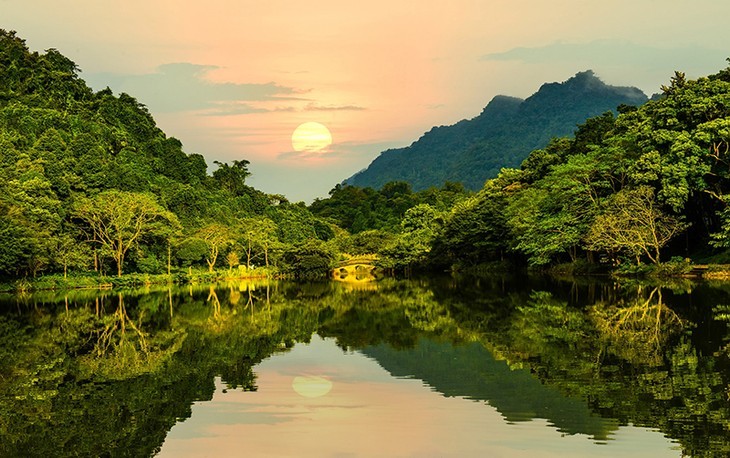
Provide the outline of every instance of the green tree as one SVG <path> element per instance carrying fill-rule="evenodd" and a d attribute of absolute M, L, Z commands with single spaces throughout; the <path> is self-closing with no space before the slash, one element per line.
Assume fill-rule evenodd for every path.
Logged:
<path fill-rule="evenodd" d="M 116 263 L 118 277 L 122 274 L 125 257 L 130 248 L 134 246 L 148 236 L 160 234 L 171 226 L 177 225 L 177 217 L 163 208 L 152 195 L 114 190 L 110 190 L 101 193 L 92 198 L 81 198 L 74 207 L 74 213 L 85 225 L 90 240 L 108 251 Z"/>
<path fill-rule="evenodd" d="M 80 243 L 68 234 L 63 234 L 55 239 L 55 262 L 63 267 L 64 278 L 67 277 L 68 268 L 82 267 L 88 264 L 90 258 L 89 247 Z"/>
<path fill-rule="evenodd" d="M 184 239 L 179 242 L 176 247 L 176 257 L 184 266 L 188 266 L 192 264 L 200 261 L 205 258 L 209 251 L 209 246 L 207 242 L 200 238 L 192 236 Z"/>
<path fill-rule="evenodd" d="M 605 210 L 597 216 L 586 238 L 588 248 L 597 251 L 603 251 L 611 253 L 622 252 L 635 257 L 639 263 L 641 255 L 645 255 L 652 263 L 659 264 L 660 260 L 660 249 L 674 237 L 686 229 L 687 225 L 678 218 L 669 215 L 662 211 L 654 196 L 654 191 L 645 185 L 634 189 L 625 189 L 612 196 L 606 204 Z"/>
<path fill-rule="evenodd" d="M 239 265 L 240 261 L 238 254 L 234 251 L 232 251 L 228 253 L 226 257 L 226 261 L 229 267 L 229 274 L 230 274 L 234 266 L 235 266 Z"/>
<path fill-rule="evenodd" d="M 209 268 L 209 272 L 213 272 L 213 270 L 220 252 L 228 246 L 234 243 L 235 239 L 234 233 L 230 227 L 226 225 L 218 223 L 212 223 L 196 231 L 195 237 L 204 240 L 208 247 L 208 252 L 206 256 L 206 262 Z"/>
<path fill-rule="evenodd" d="M 247 160 L 234 160 L 230 166 L 226 163 L 215 161 L 213 162 L 219 167 L 213 173 L 213 178 L 221 188 L 226 190 L 236 197 L 244 194 L 246 186 L 245 183 L 246 178 L 251 175 L 248 169 L 250 162 Z"/>
<path fill-rule="evenodd" d="M 52 188 L 52 183 L 45 177 L 45 170 L 41 160 L 32 160 L 24 153 L 16 163 L 12 174 L 5 177 L 9 180 L 4 184 L 6 208 L 6 216 L 14 222 L 9 225 L 18 228 L 23 228 L 22 244 L 26 246 L 27 254 L 25 266 L 21 269 L 35 277 L 40 271 L 52 265 L 55 239 L 61 228 L 62 219 L 59 210 L 61 203 Z"/>
<path fill-rule="evenodd" d="M 596 151 L 586 154 L 576 154 L 569 157 L 565 162 L 553 165 L 548 172 L 531 186 L 518 192 L 510 201 L 505 212 L 509 218 L 509 226 L 516 244 L 515 248 L 527 255 L 530 263 L 540 265 L 549 263 L 563 253 L 567 253 L 572 261 L 577 260 L 577 252 L 594 216 L 599 208 L 601 197 L 611 191 L 610 173 L 608 165 Z"/>
<path fill-rule="evenodd" d="M 269 267 L 269 257 L 271 248 L 277 244 L 278 240 L 276 235 L 277 231 L 277 226 L 270 218 L 264 217 L 256 217 L 254 218 L 248 218 L 240 221 L 238 231 L 241 235 L 241 242 L 246 259 L 246 265 L 250 270 L 252 262 L 255 258 L 262 258 L 266 267 Z"/>
<path fill-rule="evenodd" d="M 321 241 L 315 239 L 291 246 L 284 252 L 282 261 L 283 261 L 285 270 L 296 276 L 305 278 L 326 276 L 330 273 L 335 261 L 335 254 Z"/>
<path fill-rule="evenodd" d="M 449 264 L 471 265 L 500 259 L 509 247 L 510 241 L 505 212 L 505 208 L 512 197 L 522 186 L 520 180 L 523 172 L 513 169 L 502 169 L 498 177 L 487 181 L 483 189 L 476 195 L 459 202 L 452 208 L 450 214 L 446 216 L 443 229 L 436 238 L 430 261 L 441 265 Z"/>

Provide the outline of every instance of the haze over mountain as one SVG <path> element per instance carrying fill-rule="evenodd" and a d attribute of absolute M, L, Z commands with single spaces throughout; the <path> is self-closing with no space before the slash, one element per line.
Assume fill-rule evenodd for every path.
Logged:
<path fill-rule="evenodd" d="M 531 151 L 545 146 L 551 138 L 572 135 L 577 125 L 589 118 L 617 108 L 621 104 L 640 105 L 647 101 L 647 97 L 639 88 L 610 86 L 601 81 L 592 70 L 578 73 L 563 83 L 544 83 L 536 93 L 524 100 L 515 97 L 495 96 L 477 117 L 448 126 L 434 127 L 408 147 L 383 151 L 367 168 L 344 181 L 350 185 L 378 188 L 391 181 L 407 181 L 416 191 L 440 185 L 447 181 L 461 182 L 468 188 L 477 190 L 481 188 L 485 180 L 496 176 L 501 168 L 518 166 Z"/>

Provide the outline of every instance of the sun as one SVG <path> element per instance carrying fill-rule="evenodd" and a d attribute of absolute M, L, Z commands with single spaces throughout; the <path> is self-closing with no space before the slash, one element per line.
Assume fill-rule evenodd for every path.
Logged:
<path fill-rule="evenodd" d="M 319 376 L 305 375 L 307 376 L 295 376 L 292 382 L 292 389 L 300 395 L 309 398 L 321 397 L 327 394 L 331 391 L 333 384 L 330 380 Z"/>
<path fill-rule="evenodd" d="M 332 137 L 329 130 L 322 124 L 315 122 L 306 122 L 298 126 L 294 131 L 292 135 L 292 146 L 295 151 L 311 153 L 318 152 L 324 152 L 332 143 Z"/>

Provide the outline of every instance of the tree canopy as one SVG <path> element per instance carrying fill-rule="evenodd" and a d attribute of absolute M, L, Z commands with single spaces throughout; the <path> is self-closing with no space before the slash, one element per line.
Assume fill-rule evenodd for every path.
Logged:
<path fill-rule="evenodd" d="M 218 235 L 236 242 L 238 222 L 251 218 L 267 220 L 261 258 L 268 258 L 271 246 L 282 252 L 293 248 L 293 244 L 309 238 L 326 240 L 333 235 L 329 223 L 312 215 L 303 205 L 289 203 L 282 195 L 268 195 L 245 184 L 250 173 L 247 160 L 213 161 L 218 166 L 209 176 L 203 155 L 184 152 L 182 142 L 160 130 L 148 109 L 130 94 L 114 95 L 110 88 L 94 93 L 81 78 L 78 66 L 53 48 L 43 53 L 31 52 L 15 32 L 0 29 L 0 175 L 0 276 L 15 277 L 95 268 L 100 271 L 162 273 L 164 264 L 174 267 L 211 264 L 222 264 L 227 255 L 238 249 L 235 243 L 220 245 L 221 256 L 207 256 L 201 249 L 200 232 L 209 227 L 227 228 Z M 272 256 L 274 262 L 284 258 Z"/>

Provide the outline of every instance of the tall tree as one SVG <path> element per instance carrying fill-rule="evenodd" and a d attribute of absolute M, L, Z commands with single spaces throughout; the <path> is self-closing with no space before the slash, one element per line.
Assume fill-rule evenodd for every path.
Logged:
<path fill-rule="evenodd" d="M 74 207 L 74 214 L 85 223 L 90 240 L 98 244 L 110 253 L 117 266 L 117 274 L 121 277 L 125 256 L 129 250 L 147 236 L 164 234 L 169 227 L 178 224 L 176 216 L 163 208 L 152 195 L 148 194 L 110 190 L 101 193 L 92 198 L 81 198 Z"/>
<path fill-rule="evenodd" d="M 680 219 L 664 213 L 655 199 L 653 188 L 641 186 L 635 189 L 624 189 L 610 198 L 603 213 L 597 216 L 586 238 L 588 248 L 595 251 L 622 252 L 636 257 L 638 261 L 643 254 L 653 263 L 660 264 L 660 250 L 665 245 L 675 236 L 688 227 Z"/>
<path fill-rule="evenodd" d="M 230 227 L 219 223 L 212 223 L 202 228 L 196 232 L 196 237 L 205 241 L 208 247 L 208 253 L 206 256 L 206 262 L 211 273 L 216 263 L 220 252 L 228 246 L 235 242 L 235 238 L 233 232 Z"/>

